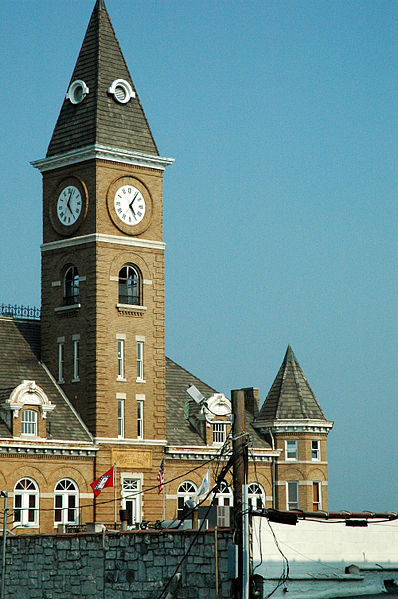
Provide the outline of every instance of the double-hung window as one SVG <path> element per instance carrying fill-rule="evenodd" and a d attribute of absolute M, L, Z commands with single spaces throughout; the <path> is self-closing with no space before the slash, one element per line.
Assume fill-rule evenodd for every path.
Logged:
<path fill-rule="evenodd" d="M 312 440 L 311 443 L 311 453 L 312 461 L 320 461 L 320 441 L 318 440 Z"/>
<path fill-rule="evenodd" d="M 37 436 L 37 412 L 33 410 L 27 409 L 23 409 L 21 412 L 21 435 L 26 436 Z"/>
<path fill-rule="evenodd" d="M 144 437 L 144 401 L 142 400 L 137 400 L 137 438 L 139 439 L 143 439 Z"/>
<path fill-rule="evenodd" d="M 120 438 L 124 438 L 125 434 L 125 400 L 120 398 L 116 401 L 118 401 L 118 437 Z"/>
<path fill-rule="evenodd" d="M 142 382 L 144 381 L 144 342 L 142 341 L 137 341 L 137 381 Z"/>
<path fill-rule="evenodd" d="M 299 486 L 298 481 L 289 481 L 285 484 L 287 484 L 287 510 L 295 510 L 299 509 Z"/>
<path fill-rule="evenodd" d="M 124 374 L 124 339 L 118 339 L 117 342 L 117 378 L 121 380 L 125 379 Z"/>
<path fill-rule="evenodd" d="M 80 379 L 80 334 L 77 334 L 72 336 L 73 346 L 73 381 L 79 381 Z"/>
<path fill-rule="evenodd" d="M 66 338 L 62 337 L 58 339 L 58 382 L 63 384 L 64 380 L 64 353 L 65 345 L 64 343 L 65 339 Z"/>
<path fill-rule="evenodd" d="M 298 441 L 296 440 L 286 440 L 285 443 L 285 448 L 286 460 L 297 460 L 298 458 Z"/>

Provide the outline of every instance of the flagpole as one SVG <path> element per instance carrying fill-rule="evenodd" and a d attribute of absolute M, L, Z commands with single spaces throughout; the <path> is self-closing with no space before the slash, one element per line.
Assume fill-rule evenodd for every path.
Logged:
<path fill-rule="evenodd" d="M 117 466 L 115 461 L 114 463 L 114 481 L 113 479 L 114 487 L 114 522 L 115 528 L 116 530 L 117 520 L 117 510 L 116 506 L 117 496 L 117 492 L 116 488 L 117 478 L 116 471 L 117 473 Z"/>

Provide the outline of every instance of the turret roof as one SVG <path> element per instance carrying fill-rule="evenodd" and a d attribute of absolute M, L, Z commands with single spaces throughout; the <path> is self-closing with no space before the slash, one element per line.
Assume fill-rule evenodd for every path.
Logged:
<path fill-rule="evenodd" d="M 83 101 L 76 104 L 71 103 L 69 99 L 64 100 L 47 152 L 47 157 L 97 144 L 113 148 L 158 156 L 158 151 L 153 137 L 116 36 L 103 0 L 97 0 L 85 36 L 71 79 L 71 83 L 77 80 L 83 80 L 89 90 Z M 119 103 L 107 92 L 113 81 L 121 79 L 129 83 L 136 97 L 125 103 Z"/>
<path fill-rule="evenodd" d="M 259 420 L 263 420 L 308 419 L 326 420 L 322 410 L 316 399 L 304 374 L 296 358 L 292 349 L 289 344 L 283 361 L 259 414 Z"/>

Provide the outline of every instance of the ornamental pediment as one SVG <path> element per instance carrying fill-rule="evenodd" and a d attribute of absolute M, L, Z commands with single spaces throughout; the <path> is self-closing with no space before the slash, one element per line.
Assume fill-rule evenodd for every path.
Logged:
<path fill-rule="evenodd" d="M 16 387 L 11 393 L 8 399 L 4 402 L 3 407 L 13 412 L 13 417 L 17 418 L 20 410 L 25 406 L 38 406 L 41 412 L 42 418 L 46 418 L 48 412 L 52 411 L 56 407 L 51 402 L 42 388 L 36 384 L 35 380 L 23 380 L 21 384 Z"/>

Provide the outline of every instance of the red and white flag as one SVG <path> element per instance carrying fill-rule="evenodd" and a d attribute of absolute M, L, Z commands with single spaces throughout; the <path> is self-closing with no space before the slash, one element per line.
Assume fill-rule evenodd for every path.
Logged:
<path fill-rule="evenodd" d="M 161 461 L 161 463 L 159 471 L 157 476 L 158 488 L 158 492 L 159 494 L 163 491 L 164 487 L 164 456 Z"/>
<path fill-rule="evenodd" d="M 108 471 L 90 484 L 93 490 L 95 497 L 97 497 L 105 487 L 114 487 L 114 465 Z"/>

